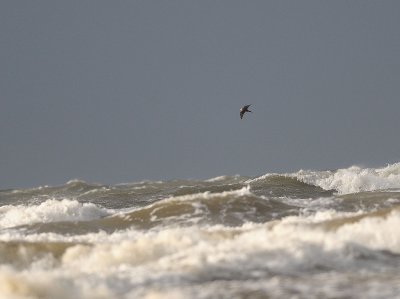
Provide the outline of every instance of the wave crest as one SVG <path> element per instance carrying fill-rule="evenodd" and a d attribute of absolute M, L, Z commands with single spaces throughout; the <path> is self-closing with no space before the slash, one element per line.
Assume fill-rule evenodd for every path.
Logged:
<path fill-rule="evenodd" d="M 293 173 L 286 173 L 282 174 L 274 173 L 268 173 L 259 177 L 249 180 L 246 183 L 253 185 L 261 184 L 263 182 L 267 181 L 270 183 L 274 180 L 280 179 L 281 184 L 290 185 L 296 185 L 296 182 L 287 179 L 293 179 L 298 181 L 298 182 L 317 187 L 327 191 L 334 190 L 341 194 L 346 194 L 370 191 L 374 191 L 394 189 L 400 189 L 400 163 L 394 163 L 381 168 L 363 168 L 359 166 L 353 166 L 346 168 L 329 171 L 303 170 Z"/>
<path fill-rule="evenodd" d="M 64 199 L 62 200 L 50 199 L 38 205 L 33 205 L 29 206 L 19 205 L 16 206 L 8 205 L 0 207 L 0 228 L 9 228 L 22 225 L 37 223 L 44 223 L 66 221 L 80 221 L 91 220 L 103 217 L 109 214 L 109 211 L 94 204 L 90 203 L 81 203 L 75 200 Z"/>
<path fill-rule="evenodd" d="M 337 190 L 340 194 L 359 193 L 357 192 L 396 189 L 400 189 L 400 163 L 396 163 L 382 168 L 364 168 L 357 166 L 352 166 L 348 168 L 340 169 L 333 171 L 306 171 L 302 170 L 289 176 L 294 177 L 303 182 L 321 187 L 326 190 Z"/>

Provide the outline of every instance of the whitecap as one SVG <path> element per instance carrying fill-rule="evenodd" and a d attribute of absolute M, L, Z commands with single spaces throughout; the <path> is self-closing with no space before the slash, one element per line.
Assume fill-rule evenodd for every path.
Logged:
<path fill-rule="evenodd" d="M 9 228 L 22 225 L 37 223 L 42 223 L 66 221 L 83 221 L 96 219 L 110 214 L 112 211 L 98 206 L 92 203 L 81 203 L 76 200 L 64 199 L 60 200 L 50 199 L 37 205 L 15 205 L 17 206 L 10 205 L 0 206 L 0 228 Z"/>

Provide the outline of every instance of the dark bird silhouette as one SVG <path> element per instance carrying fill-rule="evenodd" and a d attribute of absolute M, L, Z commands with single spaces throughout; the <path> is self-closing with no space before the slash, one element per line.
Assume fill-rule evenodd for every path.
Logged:
<path fill-rule="evenodd" d="M 242 119 L 244 114 L 246 113 L 244 112 L 253 112 L 247 109 L 252 105 L 246 105 L 244 106 L 240 109 L 240 118 Z"/>

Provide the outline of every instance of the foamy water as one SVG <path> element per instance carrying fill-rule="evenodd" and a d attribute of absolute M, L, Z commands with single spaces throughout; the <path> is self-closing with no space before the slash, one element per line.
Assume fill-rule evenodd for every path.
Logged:
<path fill-rule="evenodd" d="M 254 178 L 224 176 L 205 180 L 183 180 L 159 182 L 144 182 L 111 186 L 91 185 L 81 181 L 72 181 L 63 186 L 5 191 L 0 191 L 0 298 L 398 298 L 400 293 L 400 191 L 400 163 L 380 168 L 351 167 L 334 171 L 300 171 L 290 174 L 268 174 Z"/>
<path fill-rule="evenodd" d="M 361 192 L 362 191 L 371 191 L 387 189 L 399 189 L 400 183 L 400 164 L 396 163 L 382 168 L 372 169 L 374 168 L 362 168 L 357 166 L 353 166 L 349 168 L 323 172 L 307 171 L 300 171 L 294 174 L 289 174 L 292 176 L 308 184 L 315 185 L 327 190 L 336 190 L 341 194 Z"/>

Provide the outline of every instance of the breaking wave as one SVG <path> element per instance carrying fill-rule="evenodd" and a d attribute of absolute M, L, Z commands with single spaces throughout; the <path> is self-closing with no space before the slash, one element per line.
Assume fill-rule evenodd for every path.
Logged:
<path fill-rule="evenodd" d="M 109 186 L 74 180 L 60 186 L 0 191 L 0 299 L 79 298 L 101 299 L 108 298 L 128 299 L 133 298 L 157 299 L 254 298 L 397 298 L 400 291 L 400 237 L 398 230 L 400 223 L 400 163 L 380 168 L 364 168 L 356 166 L 332 171 L 316 171 L 306 170 L 285 174 L 268 174 L 251 179 L 239 176 L 222 176 L 204 180 L 147 181 Z"/>
<path fill-rule="evenodd" d="M 50 199 L 37 205 L 28 205 L 30 206 L 20 205 L 15 206 L 11 205 L 0 206 L 0 228 L 8 228 L 23 225 L 37 223 L 44 223 L 66 221 L 85 221 L 95 219 L 109 215 L 111 211 L 100 207 L 90 203 L 81 203 L 76 200 L 63 199 L 63 200 Z"/>
<path fill-rule="evenodd" d="M 352 297 L 352 284 L 347 281 L 346 272 L 361 273 L 365 279 L 360 281 L 364 292 L 384 291 L 386 297 L 395 298 L 398 288 L 387 288 L 387 282 L 395 285 L 396 281 L 380 280 L 372 285 L 367 278 L 384 263 L 386 275 L 393 274 L 394 280 L 400 264 L 397 257 L 400 253 L 400 238 L 396 228 L 400 225 L 400 212 L 397 207 L 383 212 L 367 213 L 339 213 L 332 211 L 320 212 L 311 216 L 292 216 L 268 223 L 250 223 L 237 227 L 228 228 L 220 225 L 201 227 L 194 226 L 169 228 L 139 232 L 129 230 L 112 233 L 105 243 L 101 232 L 98 241 L 92 233 L 86 242 L 33 242 L 17 241 L 0 243 L 1 260 L 0 277 L 0 296 L 12 298 L 28 298 L 28 294 L 37 298 L 51 298 L 62 293 L 65 299 L 77 296 L 81 298 L 144 298 L 159 291 L 169 298 L 228 298 L 235 296 L 234 289 L 221 291 L 228 281 L 233 281 L 244 290 L 253 287 L 264 297 L 268 295 L 273 298 L 288 297 L 293 291 L 302 292 L 313 298 L 317 295 L 321 297 Z M 343 273 L 341 277 L 324 281 L 325 289 L 320 285 L 326 272 Z M 304 272 L 313 278 L 306 282 L 298 277 L 304 277 Z M 281 283 L 280 294 L 276 293 L 277 287 L 272 280 Z M 110 283 L 115 277 L 118 272 L 118 283 Z M 97 286 L 94 291 L 89 287 L 93 284 Z M 290 286 L 286 283 L 288 278 L 292 282 Z M 72 284 L 74 289 L 66 287 Z M 200 292 L 193 295 L 193 290 Z M 65 236 L 66 241 L 72 237 Z M 26 271 L 18 271 L 21 267 Z"/>
<path fill-rule="evenodd" d="M 400 163 L 395 163 L 382 168 L 364 168 L 357 166 L 330 171 L 301 170 L 295 173 L 279 174 L 267 174 L 248 181 L 250 183 L 254 183 L 261 180 L 271 179 L 272 177 L 293 178 L 306 184 L 319 187 L 325 190 L 334 190 L 341 194 L 345 194 L 369 191 L 400 189 Z"/>

